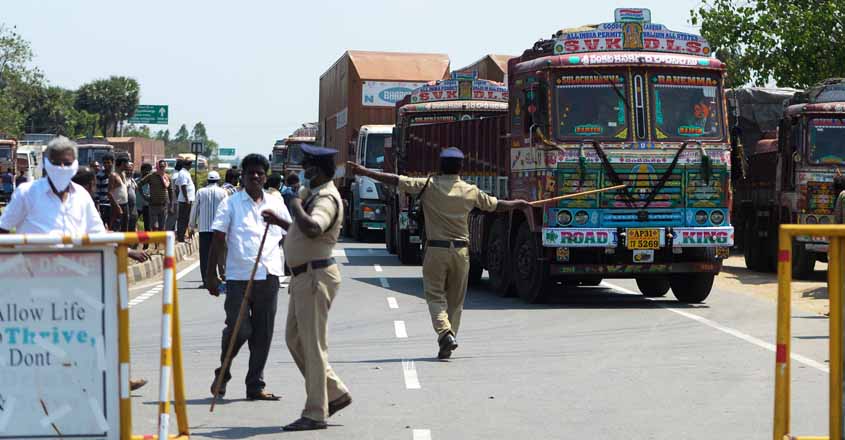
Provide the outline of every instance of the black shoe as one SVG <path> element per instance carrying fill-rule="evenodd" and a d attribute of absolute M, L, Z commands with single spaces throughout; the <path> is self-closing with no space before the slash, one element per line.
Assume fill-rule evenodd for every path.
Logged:
<path fill-rule="evenodd" d="M 317 430 L 326 429 L 328 425 L 323 421 L 316 421 L 305 417 L 301 417 L 301 418 L 288 425 L 284 426 L 282 430 L 289 431 L 296 431 Z"/>
<path fill-rule="evenodd" d="M 347 393 L 332 401 L 328 405 L 328 412 L 330 417 L 339 411 L 349 406 L 352 402 L 351 396 Z"/>
<path fill-rule="evenodd" d="M 458 346 L 457 342 L 454 336 L 451 332 L 447 332 L 438 340 L 439 346 L 438 359 L 447 359 L 451 357 L 452 351 L 456 349 Z"/>

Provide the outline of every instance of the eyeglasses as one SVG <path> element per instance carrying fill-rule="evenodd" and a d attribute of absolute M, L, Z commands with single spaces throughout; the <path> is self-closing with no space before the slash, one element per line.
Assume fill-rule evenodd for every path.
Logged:
<path fill-rule="evenodd" d="M 55 166 L 63 166 L 68 167 L 72 166 L 74 161 L 72 161 L 50 160 L 50 163 Z"/>

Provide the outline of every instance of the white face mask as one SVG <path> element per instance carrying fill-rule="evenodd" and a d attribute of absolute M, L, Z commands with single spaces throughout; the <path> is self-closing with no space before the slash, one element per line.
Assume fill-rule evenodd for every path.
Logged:
<path fill-rule="evenodd" d="M 47 159 L 44 163 L 45 169 L 48 175 L 48 179 L 50 180 L 57 191 L 61 192 L 67 189 L 78 169 L 78 161 L 75 159 L 71 166 L 58 166 L 54 165 Z"/>

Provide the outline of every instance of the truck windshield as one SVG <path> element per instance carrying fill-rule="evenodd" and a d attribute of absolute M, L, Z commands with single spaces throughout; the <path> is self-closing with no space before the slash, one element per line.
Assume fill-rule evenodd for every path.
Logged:
<path fill-rule="evenodd" d="M 275 165 L 284 165 L 287 155 L 287 150 L 285 149 L 274 149 L 273 154 L 273 160 L 272 164 Z"/>
<path fill-rule="evenodd" d="M 299 144 L 289 145 L 288 158 L 288 165 L 301 165 L 304 157 L 304 155 Z"/>
<path fill-rule="evenodd" d="M 626 95 L 625 76 L 612 74 L 610 75 L 565 75 L 558 78 L 555 91 L 557 124 L 556 131 L 558 138 L 584 137 L 627 139 L 628 135 L 627 124 L 627 112 L 625 102 L 619 94 Z"/>
<path fill-rule="evenodd" d="M 809 120 L 809 149 L 811 162 L 815 164 L 841 164 L 845 163 L 845 118 L 828 119 L 817 118 Z"/>
<path fill-rule="evenodd" d="M 78 148 L 78 163 L 81 165 L 87 165 L 94 161 L 102 162 L 102 157 L 108 152 L 112 149 L 104 148 Z"/>
<path fill-rule="evenodd" d="M 718 91 L 718 82 L 715 78 L 696 76 L 674 75 L 652 75 L 650 87 L 653 99 L 654 113 L 655 139 L 659 140 L 672 139 L 679 140 L 691 138 L 722 138 L 720 102 Z"/>
<path fill-rule="evenodd" d="M 384 159 L 385 143 L 390 143 L 392 139 L 390 134 L 371 134 L 367 136 L 364 166 L 368 168 L 379 169 L 383 168 Z"/>
<path fill-rule="evenodd" d="M 0 146 L 0 160 L 10 160 L 11 156 L 11 147 L 5 146 Z"/>

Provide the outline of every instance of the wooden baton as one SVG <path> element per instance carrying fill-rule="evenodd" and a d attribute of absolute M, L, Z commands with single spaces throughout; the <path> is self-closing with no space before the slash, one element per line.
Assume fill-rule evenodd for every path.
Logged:
<path fill-rule="evenodd" d="M 538 206 L 562 200 L 579 197 L 602 192 L 624 188 L 628 185 L 624 184 L 618 185 L 602 188 L 569 194 L 546 199 L 537 200 L 529 203 L 532 206 Z"/>

